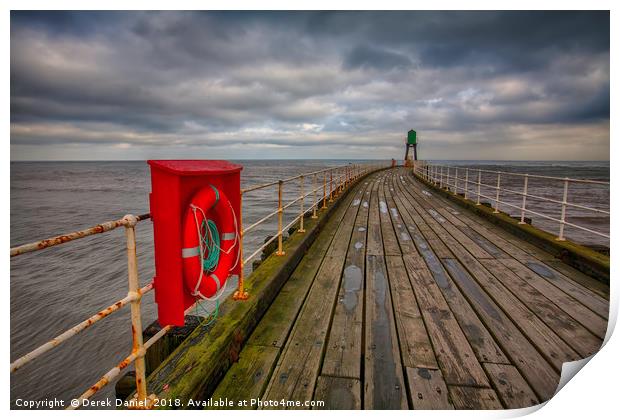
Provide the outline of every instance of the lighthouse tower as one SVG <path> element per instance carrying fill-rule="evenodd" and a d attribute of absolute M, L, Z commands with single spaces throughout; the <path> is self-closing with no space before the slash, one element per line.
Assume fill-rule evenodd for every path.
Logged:
<path fill-rule="evenodd" d="M 410 148 L 413 148 L 413 160 L 417 160 L 417 134 L 415 130 L 412 129 L 408 131 L 408 133 L 406 143 L 406 151 L 404 161 L 406 166 L 408 166 L 407 163 L 409 160 L 409 154 Z"/>

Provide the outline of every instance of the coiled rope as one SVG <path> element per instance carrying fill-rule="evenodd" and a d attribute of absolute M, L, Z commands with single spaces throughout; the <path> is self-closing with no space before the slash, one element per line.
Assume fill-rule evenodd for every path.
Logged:
<path fill-rule="evenodd" d="M 207 219 L 206 215 L 200 207 L 190 204 L 192 209 L 199 239 L 200 254 L 202 269 L 193 294 L 203 300 L 211 301 L 215 301 L 215 308 L 207 317 L 209 320 L 206 325 L 212 324 L 216 319 L 219 313 L 219 299 L 226 289 L 225 285 L 214 297 L 208 298 L 202 295 L 199 291 L 204 272 L 213 272 L 218 265 L 221 251 L 228 255 L 235 247 L 239 241 L 239 235 L 236 215 L 232 207 L 229 202 L 230 209 L 234 219 L 235 233 L 235 241 L 228 250 L 222 250 L 219 232 L 214 221 Z M 196 312 L 197 314 L 199 305 L 205 313 L 207 312 L 200 302 L 201 299 L 197 299 Z M 231 270 L 237 266 L 240 256 L 240 252 L 238 251 L 236 260 Z M 197 212 L 198 210 L 202 215 L 202 222 L 199 227 Z"/>
<path fill-rule="evenodd" d="M 201 234 L 200 239 L 202 243 L 202 247 L 200 248 L 206 250 L 206 257 L 203 253 L 202 264 L 203 271 L 212 272 L 218 265 L 220 254 L 220 239 L 219 232 L 215 223 L 215 222 L 210 219 L 203 219 L 201 229 L 200 228 Z"/>

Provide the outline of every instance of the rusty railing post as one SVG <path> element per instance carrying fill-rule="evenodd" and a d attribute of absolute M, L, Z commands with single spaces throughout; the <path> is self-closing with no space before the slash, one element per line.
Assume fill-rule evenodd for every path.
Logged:
<path fill-rule="evenodd" d="M 493 213 L 499 213 L 499 203 L 500 187 L 500 183 L 501 175 L 498 171 L 497 177 L 496 196 L 496 202 L 495 209 Z"/>
<path fill-rule="evenodd" d="M 312 219 L 316 219 L 318 217 L 317 214 L 317 209 L 318 205 L 317 198 L 317 175 L 318 174 L 314 173 L 313 178 L 313 213 L 311 217 Z"/>
<path fill-rule="evenodd" d="M 327 173 L 325 170 L 324 174 L 323 187 L 323 202 L 322 209 L 326 209 L 327 205 L 326 206 L 326 201 L 327 195 L 326 195 L 327 177 Z"/>
<path fill-rule="evenodd" d="M 145 351 L 142 332 L 141 307 L 141 296 L 139 284 L 138 273 L 136 249 L 135 226 L 138 220 L 134 215 L 126 215 L 124 218 L 126 222 L 125 225 L 128 271 L 128 278 L 129 294 L 132 300 L 131 305 L 132 337 L 132 352 L 136 354 L 135 365 L 137 398 L 139 403 L 146 404 L 147 395 L 145 359 L 144 361 Z"/>
<path fill-rule="evenodd" d="M 300 226 L 298 230 L 299 233 L 305 233 L 304 224 L 304 175 L 300 175 L 300 180 Z"/>
<path fill-rule="evenodd" d="M 524 182 L 523 195 L 521 213 L 521 218 L 519 224 L 525 224 L 525 222 L 526 200 L 528 188 L 528 174 L 526 174 L 524 178 Z"/>
<path fill-rule="evenodd" d="M 567 202 L 568 190 L 568 185 L 569 181 L 567 176 L 564 181 L 563 200 L 562 199 L 561 215 L 560 224 L 559 235 L 557 239 L 559 241 L 565 241 L 564 233 L 566 213 Z"/>
<path fill-rule="evenodd" d="M 249 296 L 248 292 L 244 288 L 244 273 L 243 242 L 244 238 L 243 219 L 243 193 L 241 190 L 240 194 L 239 223 L 238 230 L 239 228 L 239 266 L 238 285 L 238 289 L 234 292 L 233 297 L 234 300 L 247 300 Z"/>
<path fill-rule="evenodd" d="M 466 199 L 468 198 L 468 194 L 469 178 L 468 176 L 469 168 L 466 168 L 465 179 L 465 183 L 464 198 Z"/>
<path fill-rule="evenodd" d="M 455 168 L 455 172 L 454 189 L 454 195 L 457 195 L 458 193 L 458 168 Z"/>
<path fill-rule="evenodd" d="M 439 188 L 442 189 L 443 187 L 444 168 L 445 167 L 441 166 L 440 180 L 439 184 Z"/>
<path fill-rule="evenodd" d="M 477 198 L 476 205 L 480 205 L 481 204 L 480 200 L 481 190 L 481 171 L 479 168 L 478 172 L 477 189 Z"/>
<path fill-rule="evenodd" d="M 283 246 L 283 234 L 282 230 L 283 224 L 283 212 L 282 201 L 283 185 L 283 181 L 279 179 L 278 184 L 278 249 L 275 254 L 279 256 L 286 255 L 282 248 Z"/>
<path fill-rule="evenodd" d="M 332 203 L 333 201 L 333 170 L 330 170 L 330 183 L 329 192 L 330 190 L 329 197 L 329 202 Z"/>

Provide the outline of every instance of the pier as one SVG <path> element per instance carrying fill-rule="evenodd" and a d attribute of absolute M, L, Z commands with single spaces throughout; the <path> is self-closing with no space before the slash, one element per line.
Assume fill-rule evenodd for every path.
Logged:
<path fill-rule="evenodd" d="M 217 325 L 211 338 L 192 342 L 193 349 L 181 347 L 149 378 L 164 398 L 184 396 L 242 401 L 326 401 L 323 408 L 378 409 L 491 409 L 527 407 L 550 399 L 556 391 L 563 363 L 588 357 L 600 349 L 607 327 L 609 290 L 606 285 L 561 262 L 558 258 L 454 203 L 414 176 L 410 167 L 377 171 L 358 182 L 340 203 L 254 327 L 236 327 L 237 344 L 223 345 Z M 191 371 L 179 378 L 182 369 L 201 369 L 197 358 L 216 349 L 227 357 L 227 362 L 210 358 L 208 363 L 218 363 L 219 368 L 205 367 L 201 372 L 209 378 L 191 380 Z M 186 354 L 202 343 L 207 346 L 193 356 Z M 283 257 L 272 255 L 268 263 Z M 194 333 L 195 340 L 206 333 Z"/>
<path fill-rule="evenodd" d="M 560 179 L 565 185 L 558 236 L 531 226 L 526 220 L 527 175 L 520 218 L 513 218 L 499 210 L 500 194 L 499 174 L 494 204 L 479 200 L 491 197 L 480 192 L 480 176 L 473 194 L 467 172 L 463 179 L 420 161 L 409 166 L 355 165 L 327 169 L 241 190 L 241 197 L 261 189 L 277 187 L 278 209 L 240 230 L 241 237 L 271 217 L 277 217 L 278 232 L 260 247 L 239 260 L 248 265 L 262 251 L 261 260 L 246 277 L 241 269 L 237 293 L 222 301 L 216 320 L 186 315 L 184 327 L 152 324 L 141 334 L 140 296 L 158 287 L 152 282 L 142 285 L 137 276 L 135 234 L 136 224 L 152 219 L 152 215 L 131 216 L 80 231 L 11 249 L 11 257 L 124 227 L 127 241 L 129 295 L 10 364 L 12 372 L 128 304 L 132 309 L 133 352 L 97 381 L 80 398 L 87 399 L 116 379 L 116 395 L 122 400 L 143 402 L 143 408 L 308 408 L 339 409 L 495 409 L 528 407 L 549 400 L 557 390 L 563 363 L 583 359 L 598 352 L 607 331 L 609 306 L 609 257 L 563 238 L 564 226 L 576 226 L 608 239 L 609 235 L 572 224 L 564 217 L 567 206 L 607 213 L 566 200 L 569 182 L 606 184 L 596 181 Z M 286 205 L 282 198 L 284 189 L 298 183 L 300 195 Z M 283 212 L 296 204 L 295 218 L 284 224 Z M 226 401 L 224 406 L 213 404 L 195 405 L 195 401 Z M 121 373 L 134 362 L 137 370 L 121 377 Z"/>

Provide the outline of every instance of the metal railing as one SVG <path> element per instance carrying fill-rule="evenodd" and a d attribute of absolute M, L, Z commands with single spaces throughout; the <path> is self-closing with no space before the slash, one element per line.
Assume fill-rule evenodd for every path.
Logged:
<path fill-rule="evenodd" d="M 481 198 L 489 200 L 493 205 L 494 213 L 500 213 L 500 204 L 519 211 L 519 224 L 525 224 L 526 214 L 533 215 L 558 224 L 558 233 L 556 240 L 565 241 L 565 227 L 571 227 L 606 239 L 610 239 L 610 235 L 567 220 L 567 209 L 577 209 L 606 217 L 611 214 L 608 210 L 568 201 L 570 186 L 575 184 L 595 186 L 609 190 L 609 182 L 593 180 L 568 178 L 488 170 L 473 168 L 442 165 L 420 161 L 414 163 L 413 172 L 423 179 L 441 188 L 456 194 L 462 193 L 464 198 L 474 200 L 476 205 L 481 205 Z M 543 180 L 549 183 L 559 183 L 556 189 L 562 189 L 561 197 L 553 198 L 531 193 L 530 180 Z M 531 209 L 531 200 L 540 203 L 558 204 L 559 218 Z M 509 177 L 520 179 L 521 190 L 508 188 L 502 185 L 502 181 Z M 505 198 L 510 194 L 519 198 L 520 205 L 508 202 Z M 488 191 L 492 191 L 495 195 L 489 195 Z M 487 180 L 483 182 L 483 173 Z"/>
<path fill-rule="evenodd" d="M 317 218 L 318 207 L 325 210 L 328 201 L 332 202 L 335 196 L 344 191 L 359 177 L 382 166 L 375 164 L 350 164 L 345 166 L 329 168 L 240 190 L 241 201 L 240 240 L 240 261 L 241 267 L 238 283 L 238 289 L 232 297 L 237 300 L 247 299 L 248 294 L 244 287 L 244 273 L 243 266 L 254 258 L 267 246 L 277 238 L 279 244 L 275 255 L 284 255 L 283 246 L 283 232 L 299 221 L 298 232 L 304 232 L 304 216 L 308 210 L 312 212 L 311 218 Z M 82 230 L 11 248 L 10 253 L 11 258 L 27 253 L 48 248 L 93 235 L 110 231 L 121 227 L 125 228 L 128 269 L 128 293 L 126 297 L 105 308 L 49 341 L 12 362 L 9 369 L 12 373 L 113 313 L 130 304 L 131 309 L 132 331 L 132 352 L 77 398 L 78 404 L 68 406 L 69 409 L 75 409 L 116 378 L 129 366 L 134 362 L 136 374 L 135 408 L 148 408 L 155 402 L 156 397 L 147 393 L 145 358 L 147 349 L 169 332 L 172 326 L 167 325 L 144 343 L 141 313 L 141 302 L 142 296 L 153 290 L 153 282 L 141 287 L 139 286 L 135 228 L 139 222 L 150 219 L 150 213 L 138 216 L 127 215 L 121 219 L 107 222 Z M 242 225 L 243 197 L 251 192 L 267 188 L 278 186 L 278 208 L 266 216 L 246 227 Z M 278 228 L 276 234 L 245 259 L 243 253 L 243 237 L 273 216 L 278 216 Z M 300 184 L 300 195 L 287 204 L 283 204 L 283 195 L 284 185 L 298 180 Z M 283 212 L 299 201 L 299 212 L 291 222 L 283 226 Z M 312 178 L 313 188 L 305 194 L 305 180 Z M 310 207 L 305 209 L 305 200 L 309 195 L 313 196 Z M 186 314 L 192 310 L 193 306 L 186 310 Z M 317 195 L 322 188 L 322 196 Z"/>
<path fill-rule="evenodd" d="M 127 367 L 134 361 L 136 374 L 137 406 L 148 406 L 153 398 L 147 397 L 145 363 L 144 358 L 146 350 L 169 331 L 170 325 L 164 328 L 146 342 L 143 341 L 141 313 L 141 300 L 143 295 L 154 289 L 152 282 L 143 287 L 139 286 L 135 230 L 136 225 L 141 221 L 150 219 L 150 213 L 141 216 L 127 215 L 121 219 L 100 224 L 90 228 L 19 246 L 10 249 L 10 256 L 14 257 L 19 255 L 52 247 L 89 236 L 106 232 L 122 227 L 125 229 L 128 269 L 128 293 L 126 297 L 105 308 L 97 313 L 11 363 L 10 372 L 12 373 L 32 361 L 125 306 L 130 303 L 131 309 L 132 333 L 132 352 L 116 366 L 110 370 L 77 399 L 78 404 L 69 405 L 68 409 L 74 409 L 80 406 L 102 388 L 116 378 Z"/>

